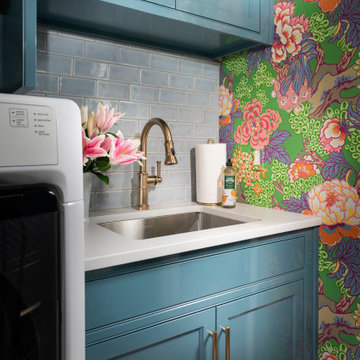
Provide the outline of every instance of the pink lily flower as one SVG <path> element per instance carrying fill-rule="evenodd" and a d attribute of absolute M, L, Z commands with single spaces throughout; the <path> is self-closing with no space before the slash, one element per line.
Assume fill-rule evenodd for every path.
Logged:
<path fill-rule="evenodd" d="M 81 120 L 82 126 L 85 130 L 87 128 L 88 116 L 88 107 L 86 106 L 81 106 Z"/>
<path fill-rule="evenodd" d="M 89 116 L 88 115 L 88 106 L 82 106 L 81 109 L 81 116 L 82 126 L 84 130 L 85 128 L 87 135 L 91 138 L 92 138 L 97 135 L 97 131 L 93 131 L 96 129 L 95 115 L 93 111 L 91 112 Z"/>
<path fill-rule="evenodd" d="M 112 140 L 111 146 L 109 152 L 109 159 L 111 165 L 122 164 L 127 164 L 144 158 L 143 152 L 137 150 L 140 145 L 140 140 L 124 140 L 122 133 L 119 131 L 117 134 L 118 138 L 110 136 Z"/>
<path fill-rule="evenodd" d="M 107 132 L 119 119 L 125 115 L 124 113 L 114 113 L 114 109 L 113 108 L 110 110 L 108 105 L 104 105 L 101 103 L 99 103 L 95 120 L 96 126 L 100 134 Z"/>
<path fill-rule="evenodd" d="M 105 135 L 100 135 L 93 137 L 95 138 L 90 139 L 85 136 L 85 132 L 83 128 L 82 135 L 83 159 L 83 166 L 87 163 L 89 159 L 92 160 L 97 158 L 100 157 L 108 156 L 108 155 L 105 149 L 101 147 L 101 145 L 105 139 Z"/>

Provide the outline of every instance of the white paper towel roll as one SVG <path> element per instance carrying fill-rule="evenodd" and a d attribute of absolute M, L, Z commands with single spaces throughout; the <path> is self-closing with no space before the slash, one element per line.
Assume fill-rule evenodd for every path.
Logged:
<path fill-rule="evenodd" d="M 217 204 L 221 203 L 221 197 L 222 191 L 221 186 L 222 172 L 226 163 L 226 144 L 220 144 L 210 143 L 210 138 L 208 144 L 198 144 L 195 146 L 196 168 L 196 195 L 198 203 L 207 204 Z"/>

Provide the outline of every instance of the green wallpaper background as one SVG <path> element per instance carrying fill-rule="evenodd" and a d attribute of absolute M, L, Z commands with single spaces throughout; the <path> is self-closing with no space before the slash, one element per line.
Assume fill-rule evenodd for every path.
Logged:
<path fill-rule="evenodd" d="M 319 247 L 319 360 L 360 359 L 360 127 L 360 0 L 291 0 L 285 1 L 275 1 L 275 41 L 272 47 L 259 48 L 234 54 L 222 59 L 220 73 L 219 141 L 227 144 L 227 154 L 232 160 L 245 201 L 254 205 L 307 214 L 316 214 L 322 218 Z M 260 157 L 260 165 L 254 165 L 255 150 Z"/>

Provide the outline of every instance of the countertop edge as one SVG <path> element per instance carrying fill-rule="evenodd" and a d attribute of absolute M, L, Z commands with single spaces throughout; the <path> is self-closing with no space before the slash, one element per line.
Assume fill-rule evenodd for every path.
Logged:
<path fill-rule="evenodd" d="M 241 225 L 227 226 L 225 230 L 221 228 L 200 231 L 192 233 L 174 235 L 146 240 L 127 240 L 109 230 L 101 227 L 98 223 L 120 217 L 141 217 L 146 215 L 159 214 L 165 212 L 190 211 L 194 209 L 205 209 L 195 203 L 183 203 L 171 207 L 163 206 L 153 207 L 153 211 L 145 213 L 128 209 L 123 209 L 116 211 L 98 212 L 97 216 L 91 218 L 89 223 L 85 223 L 85 271 L 91 271 L 166 256 L 249 240 L 253 238 L 258 238 L 320 226 L 322 220 L 318 217 L 265 208 L 239 203 L 235 209 L 227 210 L 220 208 L 206 209 L 212 212 L 252 218 L 257 220 Z"/>

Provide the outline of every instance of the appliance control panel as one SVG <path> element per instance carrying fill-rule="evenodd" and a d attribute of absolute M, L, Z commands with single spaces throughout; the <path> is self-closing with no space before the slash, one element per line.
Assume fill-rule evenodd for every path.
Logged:
<path fill-rule="evenodd" d="M 0 102 L 0 166 L 55 165 L 58 163 L 57 140 L 57 123 L 55 111 L 51 108 L 46 106 L 5 103 Z"/>

